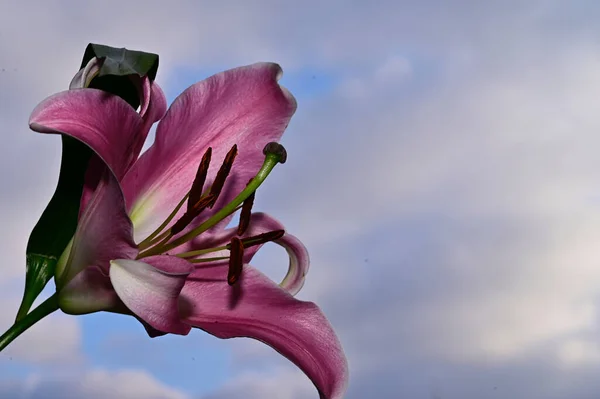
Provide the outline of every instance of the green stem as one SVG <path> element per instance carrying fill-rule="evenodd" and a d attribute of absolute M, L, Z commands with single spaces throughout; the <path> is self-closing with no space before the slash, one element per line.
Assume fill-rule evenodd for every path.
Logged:
<path fill-rule="evenodd" d="M 59 309 L 57 293 L 55 293 L 40 305 L 22 319 L 11 326 L 0 338 L 0 352 L 16 338 L 24 332 L 30 327 L 48 315 Z"/>

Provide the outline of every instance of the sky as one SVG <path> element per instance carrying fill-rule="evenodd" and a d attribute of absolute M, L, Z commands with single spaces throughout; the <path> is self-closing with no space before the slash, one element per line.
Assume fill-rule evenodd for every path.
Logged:
<path fill-rule="evenodd" d="M 280 82 L 296 96 L 299 107 L 282 141 L 288 152 L 288 163 L 278 167 L 258 193 L 254 208 L 274 215 L 308 246 L 313 263 L 299 298 L 317 302 L 336 329 L 350 363 L 350 380 L 346 399 L 414 399 L 590 399 L 599 397 L 600 347 L 600 63 L 600 4 L 590 0 L 486 0 L 274 1 L 145 1 L 0 0 L 0 222 L 0 249 L 4 256 L 0 269 L 0 329 L 7 329 L 15 316 L 24 281 L 25 248 L 29 234 L 54 191 L 60 162 L 60 138 L 31 133 L 26 125 L 31 111 L 45 97 L 66 89 L 89 42 L 158 53 L 161 57 L 157 80 L 171 101 L 186 87 L 222 70 L 259 61 L 277 61 L 285 72 Z M 37 324 L 0 354 L 0 398 L 240 399 L 244 398 L 315 399 L 319 396 L 307 377 L 268 347 L 250 340 L 220 340 L 197 330 L 185 337 L 149 338 L 135 319 L 106 313 L 74 317 L 57 313 Z M 276 280 L 284 275 L 287 263 L 284 250 L 268 245 L 252 263 Z"/>

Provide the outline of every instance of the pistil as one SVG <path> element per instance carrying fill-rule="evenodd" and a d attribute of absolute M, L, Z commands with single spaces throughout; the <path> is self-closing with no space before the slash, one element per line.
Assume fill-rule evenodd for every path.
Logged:
<path fill-rule="evenodd" d="M 225 159 L 218 172 L 214 180 L 210 190 L 210 194 L 214 196 L 214 201 L 207 207 L 212 208 L 216 202 L 223 188 L 225 182 L 231 170 L 234 161 L 237 155 L 237 145 L 234 145 L 226 155 Z"/>

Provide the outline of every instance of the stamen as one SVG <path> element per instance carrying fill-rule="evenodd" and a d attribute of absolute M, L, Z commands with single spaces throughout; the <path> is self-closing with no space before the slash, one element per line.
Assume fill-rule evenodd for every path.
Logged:
<path fill-rule="evenodd" d="M 162 240 L 167 233 L 168 235 L 168 231 L 157 237 L 160 233 L 171 221 L 181 208 L 185 202 L 188 198 L 188 194 L 186 194 L 174 209 L 171 213 L 159 227 L 138 245 L 140 251 L 148 248 L 154 245 L 158 241 Z"/>
<path fill-rule="evenodd" d="M 197 216 L 212 203 L 215 199 L 213 194 L 209 194 L 197 201 L 193 206 L 193 211 L 195 215 L 196 216 Z"/>
<path fill-rule="evenodd" d="M 285 230 L 275 230 L 268 232 L 264 233 L 254 236 L 241 239 L 245 249 L 254 246 L 264 244 L 268 242 L 274 241 L 280 238 L 285 234 Z M 230 249 L 230 243 L 227 247 L 227 249 Z"/>
<path fill-rule="evenodd" d="M 228 276 L 227 279 L 230 286 L 234 285 L 238 280 L 241 275 L 243 267 L 243 256 L 244 246 L 241 240 L 237 237 L 233 237 L 229 245 L 231 249 L 230 255 Z"/>
<path fill-rule="evenodd" d="M 212 148 L 208 146 L 208 148 L 204 154 L 200 163 L 193 183 L 191 188 L 188 202 L 187 207 L 188 212 L 192 209 L 193 205 L 200 200 L 203 188 L 207 175 L 208 169 L 210 164 L 212 152 Z"/>
<path fill-rule="evenodd" d="M 183 230 L 206 206 L 202 207 L 200 196 L 205 182 L 208 169 L 210 162 L 212 151 L 210 146 L 205 152 L 199 165 L 195 179 L 190 190 L 179 203 L 163 223 L 151 234 L 137 246 L 142 251 L 154 245 L 158 242 L 163 242 L 165 238 L 169 237 Z M 196 211 L 196 215 L 190 218 L 185 215 L 175 223 L 173 227 L 159 236 L 159 235 L 167 226 L 182 207 L 187 199 L 187 210 L 186 215 L 193 208 L 203 208 Z"/>
<path fill-rule="evenodd" d="M 254 246 L 264 244 L 276 240 L 280 238 L 285 234 L 285 230 L 277 230 L 269 232 L 263 233 L 258 235 L 241 239 L 244 248 L 248 248 Z M 194 257 L 214 252 L 226 250 L 231 250 L 231 244 L 227 244 L 227 245 L 216 247 L 185 252 L 173 255 L 182 258 L 194 258 Z"/>
<path fill-rule="evenodd" d="M 178 219 L 176 223 L 171 226 L 170 231 L 170 235 L 172 236 L 177 234 L 183 230 L 194 218 L 194 216 L 187 212 L 179 219 Z"/>
<path fill-rule="evenodd" d="M 239 236 L 243 235 L 249 226 L 251 218 L 251 212 L 253 204 L 255 197 L 255 191 L 243 202 L 240 215 L 237 233 Z M 250 184 L 251 180 L 247 183 Z"/>
<path fill-rule="evenodd" d="M 214 198 L 213 194 L 209 194 L 196 202 L 193 206 L 189 206 L 190 202 L 188 200 L 188 211 L 171 227 L 170 232 L 171 236 L 179 233 L 192 222 L 194 218 L 198 216 L 204 209 L 211 204 Z"/>
<path fill-rule="evenodd" d="M 222 257 L 203 258 L 197 259 L 188 259 L 189 262 L 195 264 L 212 262 L 222 260 L 228 259 L 230 257 L 224 256 Z"/>
<path fill-rule="evenodd" d="M 173 249 L 193 239 L 208 230 L 233 213 L 266 179 L 276 165 L 286 158 L 285 149 L 279 144 L 273 145 L 271 143 L 264 147 L 263 151 L 266 155 L 263 165 L 256 175 L 246 187 L 230 202 L 224 206 L 194 229 L 177 238 L 170 242 L 162 242 L 157 245 L 138 255 L 138 259 L 149 256 L 160 254 Z"/>
<path fill-rule="evenodd" d="M 205 249 L 197 250 L 175 254 L 174 256 L 180 257 L 183 258 L 191 258 L 209 253 L 216 252 L 224 250 L 228 250 L 229 248 L 228 249 L 229 244 L 227 244 L 227 245 Z M 224 257 L 227 258 L 229 257 Z"/>
<path fill-rule="evenodd" d="M 230 172 L 234 161 L 237 154 L 237 145 L 234 144 L 233 146 L 227 154 L 214 180 L 209 193 L 215 196 L 214 202 L 209 205 L 209 208 L 211 208 L 217 200 L 219 195 Z"/>

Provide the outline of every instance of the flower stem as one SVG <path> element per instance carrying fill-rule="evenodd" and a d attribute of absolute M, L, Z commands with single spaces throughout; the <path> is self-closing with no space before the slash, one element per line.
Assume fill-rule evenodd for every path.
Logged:
<path fill-rule="evenodd" d="M 12 325 L 0 338 L 0 352 L 16 338 L 24 332 L 30 327 L 48 315 L 59 309 L 57 293 L 55 293 L 22 319 Z"/>

